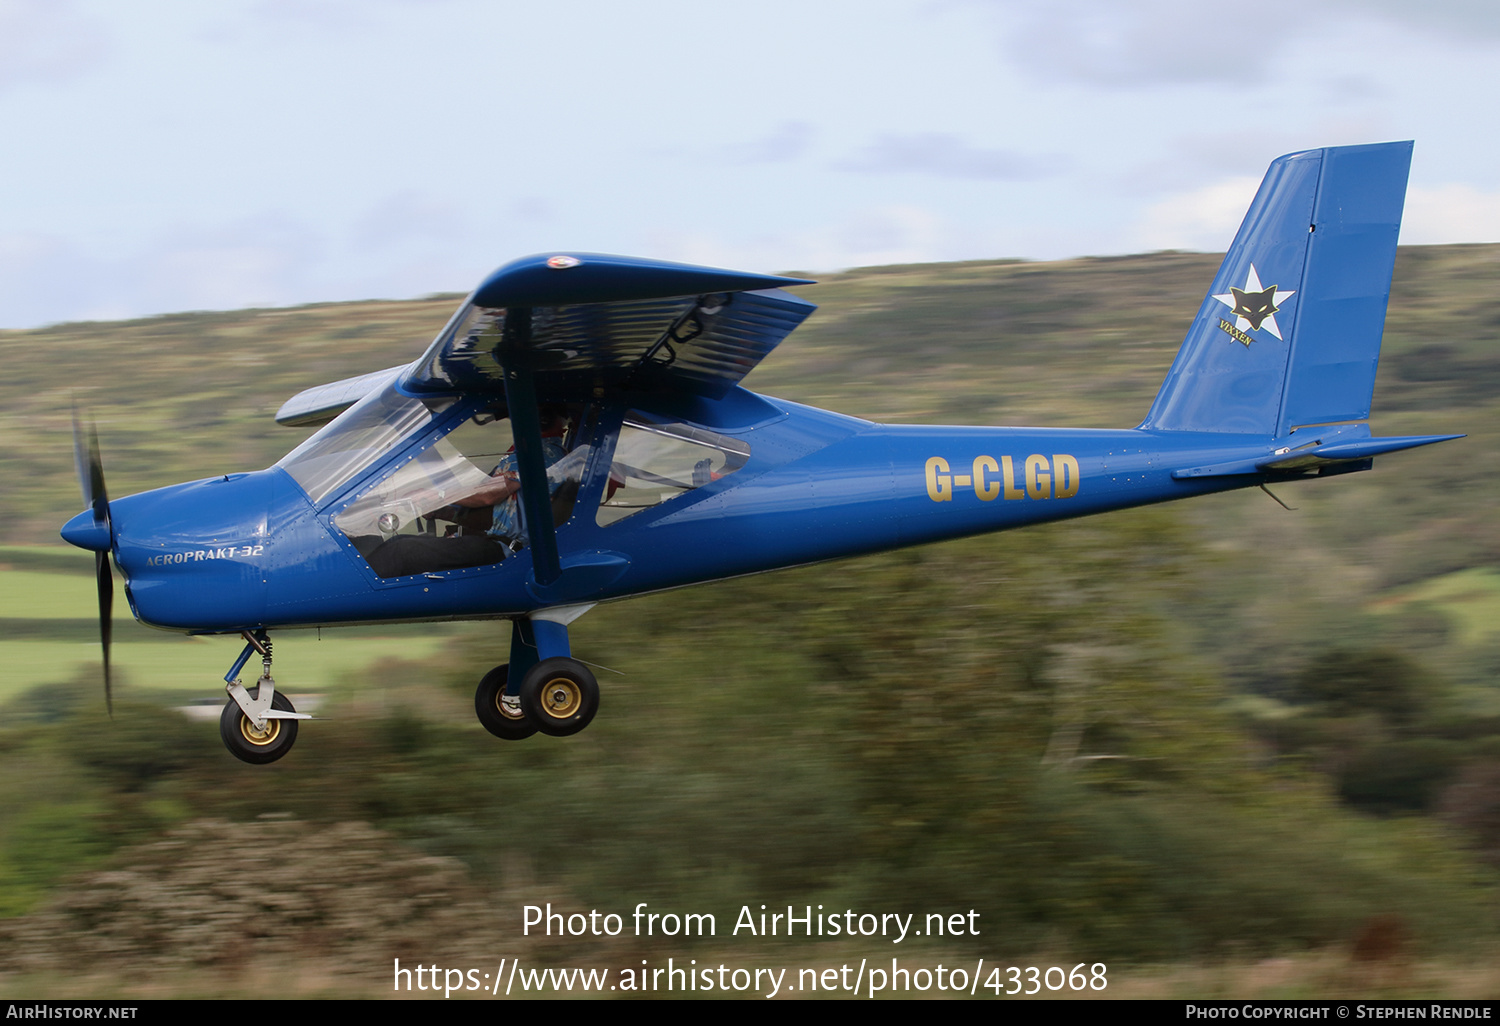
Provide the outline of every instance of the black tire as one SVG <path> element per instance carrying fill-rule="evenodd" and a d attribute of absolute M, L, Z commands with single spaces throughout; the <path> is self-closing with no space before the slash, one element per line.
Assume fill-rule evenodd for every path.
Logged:
<path fill-rule="evenodd" d="M 478 719 L 488 732 L 497 737 L 507 740 L 521 740 L 534 735 L 538 729 L 537 725 L 523 715 L 517 718 L 508 712 L 500 701 L 506 690 L 509 677 L 509 665 L 505 664 L 490 670 L 480 681 L 475 694 L 475 708 Z"/>
<path fill-rule="evenodd" d="M 598 710 L 599 691 L 596 679 L 588 668 L 576 660 L 564 657 L 554 657 L 540 662 L 527 673 L 521 684 L 520 695 L 522 710 L 541 732 L 553 736 L 567 736 L 579 732 L 591 722 Z"/>
<path fill-rule="evenodd" d="M 234 700 L 230 699 L 221 713 L 220 724 L 221 738 L 231 754 L 245 763 L 261 765 L 277 761 L 290 750 L 297 736 L 298 721 L 294 719 L 269 719 L 264 734 L 257 734 L 251 723 Z M 280 691 L 273 693 L 272 709 L 290 712 L 296 711 L 288 698 Z M 259 685 L 249 690 L 251 698 L 258 698 Z"/>

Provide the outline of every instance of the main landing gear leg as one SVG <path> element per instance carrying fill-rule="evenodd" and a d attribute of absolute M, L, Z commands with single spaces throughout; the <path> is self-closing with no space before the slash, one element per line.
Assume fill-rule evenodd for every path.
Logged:
<path fill-rule="evenodd" d="M 494 668 L 481 681 L 475 695 L 476 712 L 482 725 L 495 736 L 512 740 L 528 737 L 537 731 L 554 736 L 567 736 L 582 730 L 595 717 L 599 702 L 598 684 L 590 670 L 570 655 L 567 625 L 592 607 L 587 605 L 546 609 L 513 621 L 510 663 Z"/>
<path fill-rule="evenodd" d="M 311 718 L 306 714 L 297 713 L 286 696 L 276 691 L 271 673 L 272 644 L 263 630 L 241 632 L 247 643 L 225 678 L 227 691 L 230 697 L 220 717 L 221 738 L 232 755 L 249 764 L 265 764 L 276 761 L 289 751 L 296 738 L 298 720 Z M 263 671 L 253 692 L 245 690 L 237 676 L 254 653 L 262 655 Z"/>

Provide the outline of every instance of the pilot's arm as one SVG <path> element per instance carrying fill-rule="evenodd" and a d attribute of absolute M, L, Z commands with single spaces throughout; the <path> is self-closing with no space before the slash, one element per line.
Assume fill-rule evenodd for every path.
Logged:
<path fill-rule="evenodd" d="M 504 501 L 517 493 L 520 487 L 518 474 L 498 468 L 490 479 L 469 495 L 456 500 L 455 504 L 467 508 L 475 508 L 494 505 Z"/>

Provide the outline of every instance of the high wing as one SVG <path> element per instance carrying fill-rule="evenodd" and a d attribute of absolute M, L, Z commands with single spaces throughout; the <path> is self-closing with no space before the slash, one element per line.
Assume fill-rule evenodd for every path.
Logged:
<path fill-rule="evenodd" d="M 501 342 L 533 369 L 540 394 L 547 398 L 583 398 L 602 388 L 638 391 L 682 391 L 717 399 L 726 394 L 808 316 L 815 306 L 778 288 L 810 281 L 614 256 L 588 254 L 577 256 L 527 257 L 503 266 L 476 289 L 429 348 L 401 377 L 402 390 L 418 393 L 502 391 Z"/>
<path fill-rule="evenodd" d="M 527 321 L 526 351 L 544 399 L 588 398 L 599 387 L 640 391 L 670 390 L 718 399 L 730 390 L 814 310 L 815 305 L 783 291 L 780 287 L 812 283 L 807 280 L 597 254 L 531 256 L 509 263 L 489 276 L 461 306 L 425 353 L 413 363 L 317 386 L 291 397 L 276 414 L 277 422 L 291 427 L 324 424 L 367 394 L 399 378 L 402 389 L 414 394 L 499 393 L 505 388 L 496 349 L 509 324 L 514 338 L 518 322 Z"/>

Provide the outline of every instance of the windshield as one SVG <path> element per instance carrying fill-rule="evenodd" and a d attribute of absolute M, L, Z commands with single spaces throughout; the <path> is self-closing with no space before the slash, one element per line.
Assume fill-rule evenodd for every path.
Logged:
<path fill-rule="evenodd" d="M 403 439 L 430 424 L 453 400 L 417 400 L 401 395 L 392 384 L 362 399 L 295 449 L 276 464 L 292 476 L 317 506 Z"/>

